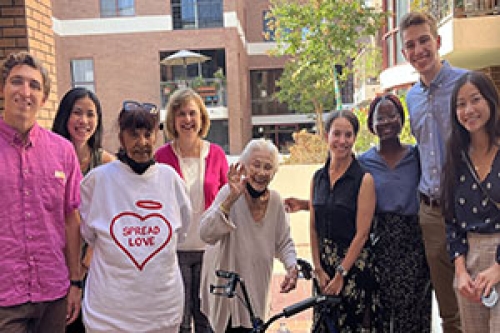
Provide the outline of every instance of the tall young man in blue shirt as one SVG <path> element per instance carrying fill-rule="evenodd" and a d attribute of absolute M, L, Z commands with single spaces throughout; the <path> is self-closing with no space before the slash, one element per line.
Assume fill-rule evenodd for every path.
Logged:
<path fill-rule="evenodd" d="M 399 27 L 403 46 L 402 52 L 407 61 L 412 65 L 419 74 L 419 80 L 409 91 L 406 98 L 410 116 L 411 131 L 417 140 L 420 153 L 422 174 L 419 185 L 420 199 L 419 215 L 426 252 L 427 259 L 431 274 L 431 279 L 435 290 L 444 333 L 461 332 L 459 311 L 453 286 L 454 270 L 453 265 L 449 259 L 446 248 L 445 223 L 441 210 L 439 201 L 441 189 L 441 172 L 445 158 L 445 144 L 451 130 L 450 123 L 450 96 L 456 80 L 467 71 L 452 67 L 445 61 L 441 61 L 439 54 L 439 49 L 441 45 L 441 38 L 438 34 L 436 21 L 429 13 L 411 12 L 402 18 Z"/>

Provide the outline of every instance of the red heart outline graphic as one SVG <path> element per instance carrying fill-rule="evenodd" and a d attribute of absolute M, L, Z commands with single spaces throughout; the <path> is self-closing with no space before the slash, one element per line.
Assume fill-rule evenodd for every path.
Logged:
<path fill-rule="evenodd" d="M 110 225 L 110 232 L 111 236 L 120 249 L 128 256 L 139 270 L 142 271 L 147 262 L 148 262 L 168 244 L 172 237 L 172 228 L 168 220 L 163 216 L 157 213 L 149 214 L 143 217 L 136 213 L 132 212 L 123 212 L 114 217 Z M 130 216 L 136 218 L 141 222 L 145 222 L 147 219 L 156 217 L 163 221 L 167 227 L 168 231 L 168 236 L 162 244 L 150 254 L 140 263 L 134 256 L 122 243 L 116 236 L 114 230 L 115 223 L 124 216 Z"/>

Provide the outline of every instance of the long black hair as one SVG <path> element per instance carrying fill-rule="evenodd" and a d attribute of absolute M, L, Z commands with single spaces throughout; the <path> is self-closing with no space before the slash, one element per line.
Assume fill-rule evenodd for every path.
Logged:
<path fill-rule="evenodd" d="M 95 106 L 97 114 L 97 123 L 96 130 L 86 143 L 89 145 L 92 154 L 96 153 L 102 146 L 102 137 L 103 133 L 102 118 L 102 109 L 98 97 L 91 91 L 82 87 L 78 87 L 70 90 L 64 95 L 59 105 L 52 128 L 52 131 L 62 136 L 71 141 L 71 138 L 67 126 L 67 124 L 73 110 L 74 104 L 79 100 L 86 97 L 90 98 L 93 102 Z"/>
<path fill-rule="evenodd" d="M 453 216 L 453 205 L 455 188 L 457 183 L 457 169 L 462 163 L 461 150 L 468 152 L 470 144 L 470 133 L 459 123 L 457 115 L 457 98 L 459 90 L 467 83 L 474 85 L 479 91 L 483 98 L 486 100 L 490 110 L 490 116 L 485 125 L 485 129 L 488 137 L 489 150 L 495 144 L 500 136 L 499 105 L 499 95 L 494 83 L 487 75 L 481 72 L 471 71 L 461 76 L 456 82 L 451 96 L 450 107 L 451 112 L 450 117 L 451 132 L 446 145 L 446 156 L 445 165 L 443 171 L 441 200 L 442 204 L 443 215 L 450 220 Z"/>

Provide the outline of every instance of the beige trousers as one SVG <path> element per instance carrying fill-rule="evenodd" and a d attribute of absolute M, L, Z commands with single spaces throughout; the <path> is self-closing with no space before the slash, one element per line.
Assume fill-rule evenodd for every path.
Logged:
<path fill-rule="evenodd" d="M 488 308 L 481 304 L 471 302 L 463 296 L 456 289 L 457 298 L 458 298 L 463 331 L 466 333 L 493 333 L 500 332 L 500 301 L 492 308 Z M 481 271 L 491 266 L 495 261 L 496 251 L 497 247 L 500 243 L 500 233 L 492 234 L 484 234 L 468 233 L 469 250 L 466 256 L 466 267 L 472 279 Z M 496 285 L 497 291 L 500 292 L 500 286 Z"/>

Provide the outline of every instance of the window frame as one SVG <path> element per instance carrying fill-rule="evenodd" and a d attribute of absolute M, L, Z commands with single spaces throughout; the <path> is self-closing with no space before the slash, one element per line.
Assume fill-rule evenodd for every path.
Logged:
<path fill-rule="evenodd" d="M 95 92 L 95 67 L 93 58 L 76 58 L 70 60 L 70 64 L 71 84 L 72 88 L 83 87 Z M 76 64 L 86 61 L 84 62 L 90 62 L 91 66 L 91 76 L 92 76 L 91 80 L 84 78 L 81 81 L 79 77 L 77 81 L 74 77 L 81 74 L 76 72 Z M 82 75 L 86 75 L 90 72 L 86 71 Z"/>
<path fill-rule="evenodd" d="M 208 28 L 219 28 L 224 26 L 224 21 L 223 0 L 170 0 L 171 11 L 172 15 L 172 24 L 173 30 L 207 29 Z M 220 6 L 220 17 L 210 17 L 205 14 L 207 11 L 203 9 L 205 7 L 214 8 L 216 4 Z M 183 17 L 183 8 L 185 8 L 185 12 L 192 15 L 192 21 L 187 19 L 191 17 Z M 208 20 L 208 19 L 215 18 L 214 20 Z"/>
<path fill-rule="evenodd" d="M 135 16 L 135 10 L 136 0 L 99 0 L 100 10 L 100 16 L 103 18 L 122 17 Z M 105 11 L 103 3 L 108 3 L 109 7 L 113 6 L 114 10 L 113 13 Z M 131 6 L 125 7 L 120 6 L 126 5 L 122 1 L 132 2 Z M 127 9 L 131 11 L 130 13 L 127 13 Z"/>

